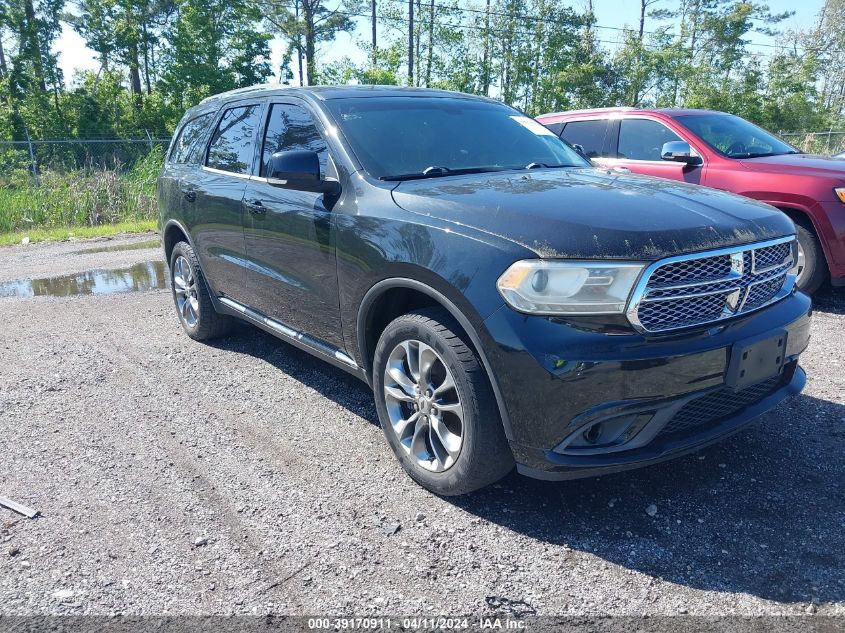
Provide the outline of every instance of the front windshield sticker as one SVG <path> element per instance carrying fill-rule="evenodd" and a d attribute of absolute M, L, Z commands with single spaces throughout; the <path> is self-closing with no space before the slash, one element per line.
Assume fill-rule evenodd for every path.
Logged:
<path fill-rule="evenodd" d="M 553 132 L 535 120 L 525 116 L 519 115 L 509 117 L 535 134 L 536 135 L 543 135 L 556 136 Z"/>

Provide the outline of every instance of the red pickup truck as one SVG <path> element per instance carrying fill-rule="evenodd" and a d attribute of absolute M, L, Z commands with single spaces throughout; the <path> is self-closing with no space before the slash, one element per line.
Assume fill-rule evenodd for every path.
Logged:
<path fill-rule="evenodd" d="M 805 154 L 762 129 L 737 116 L 708 110 L 611 108 L 565 112 L 538 116 L 538 120 L 602 167 L 615 170 L 668 178 L 725 190 L 766 202 L 780 209 L 794 221 L 798 233 L 799 251 L 796 271 L 798 285 L 807 292 L 814 292 L 828 277 L 834 286 L 845 286 L 845 162 L 831 158 Z"/>

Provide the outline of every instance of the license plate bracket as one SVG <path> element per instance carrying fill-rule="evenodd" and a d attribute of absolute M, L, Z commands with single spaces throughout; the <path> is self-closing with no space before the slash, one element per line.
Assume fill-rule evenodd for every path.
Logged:
<path fill-rule="evenodd" d="M 768 335 L 764 338 L 736 343 L 732 348 L 725 383 L 737 390 L 739 390 L 780 374 L 783 368 L 787 341 L 787 332 L 783 330 L 774 335 Z"/>

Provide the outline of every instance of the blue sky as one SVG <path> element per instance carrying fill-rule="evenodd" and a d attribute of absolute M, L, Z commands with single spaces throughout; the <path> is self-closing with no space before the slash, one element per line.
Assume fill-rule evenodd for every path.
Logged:
<path fill-rule="evenodd" d="M 601 40 L 608 42 L 605 46 L 610 49 L 614 48 L 614 43 L 620 39 L 620 33 L 612 28 L 633 27 L 638 26 L 639 14 L 639 0 L 593 0 L 598 26 L 613 27 L 599 30 Z M 62 35 L 54 47 L 60 55 L 59 60 L 67 82 L 71 82 L 75 71 L 83 69 L 98 70 L 99 66 L 94 53 L 85 46 L 84 40 L 69 27 L 64 26 Z M 794 0 L 769 0 L 768 4 L 772 12 L 794 11 L 795 15 L 780 24 L 782 30 L 808 28 L 814 24 L 824 0 L 803 0 L 798 8 Z M 363 61 L 364 55 L 355 45 L 359 38 L 369 38 L 368 21 L 360 17 L 358 30 L 351 35 L 341 34 L 333 44 L 323 46 L 319 53 L 320 62 L 330 62 L 348 56 L 357 62 Z M 751 38 L 752 42 L 751 50 L 763 54 L 771 53 L 773 49 L 768 47 L 777 43 L 772 38 L 755 33 Z M 276 73 L 285 48 L 285 43 L 280 40 L 273 40 L 271 47 L 272 67 Z M 674 0 L 665 0 L 657 4 L 655 8 L 674 8 L 678 3 Z M 571 0 L 567 4 L 582 11 L 587 0 Z M 335 0 L 326 0 L 329 6 L 335 6 Z M 462 7 L 467 1 L 461 0 Z"/>

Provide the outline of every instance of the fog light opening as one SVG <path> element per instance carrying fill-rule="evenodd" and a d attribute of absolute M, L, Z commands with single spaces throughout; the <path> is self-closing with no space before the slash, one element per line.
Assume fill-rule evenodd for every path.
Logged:
<path fill-rule="evenodd" d="M 624 450 L 638 435 L 654 416 L 654 411 L 620 416 L 588 424 L 576 431 L 557 447 L 554 451 L 572 454 L 596 454 L 597 451 Z"/>
<path fill-rule="evenodd" d="M 601 435 L 601 423 L 593 425 L 583 432 L 583 437 L 586 442 L 592 445 L 597 443 Z"/>

